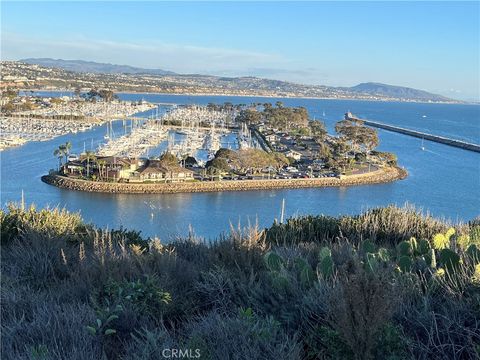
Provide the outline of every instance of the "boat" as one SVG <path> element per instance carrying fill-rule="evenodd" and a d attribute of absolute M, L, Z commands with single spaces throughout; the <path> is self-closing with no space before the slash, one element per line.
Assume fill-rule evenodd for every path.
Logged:
<path fill-rule="evenodd" d="M 424 139 L 422 136 L 421 149 L 422 150 L 424 151 L 425 150 L 424 143 Z"/>

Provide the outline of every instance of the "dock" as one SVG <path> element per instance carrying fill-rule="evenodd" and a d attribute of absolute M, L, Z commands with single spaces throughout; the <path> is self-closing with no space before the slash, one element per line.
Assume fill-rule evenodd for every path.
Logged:
<path fill-rule="evenodd" d="M 445 137 L 441 136 L 395 126 L 382 123 L 365 119 L 360 119 L 355 117 L 348 113 L 344 115 L 346 119 L 349 120 L 359 121 L 368 126 L 382 129 L 407 135 L 414 137 L 423 139 L 435 142 L 462 149 L 480 153 L 480 145 L 460 140 Z"/>

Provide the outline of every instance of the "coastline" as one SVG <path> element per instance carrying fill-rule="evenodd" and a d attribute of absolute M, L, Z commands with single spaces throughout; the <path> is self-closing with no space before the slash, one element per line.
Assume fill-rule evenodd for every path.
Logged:
<path fill-rule="evenodd" d="M 432 104 L 461 105 L 480 105 L 480 103 L 473 102 L 457 101 L 450 102 L 446 101 L 437 101 L 433 102 L 413 100 L 391 99 L 377 99 L 355 98 L 315 97 L 317 96 L 293 96 L 279 95 L 243 94 L 221 93 L 212 92 L 210 93 L 193 93 L 163 92 L 141 91 L 134 91 L 114 90 L 118 94 L 134 94 L 157 95 L 189 96 L 212 96 L 233 97 L 262 98 L 285 99 L 302 99 L 325 100 L 356 101 L 386 102 L 399 103 L 409 103 Z M 27 91 L 42 92 L 73 92 L 73 89 L 20 89 L 20 91 L 29 92 Z"/>
<path fill-rule="evenodd" d="M 368 173 L 346 176 L 342 178 L 283 179 L 211 181 L 195 182 L 151 183 L 147 184 L 135 183 L 112 183 L 75 179 L 57 175 L 45 175 L 40 178 L 44 183 L 64 189 L 80 191 L 117 194 L 162 194 L 237 191 L 309 188 L 322 187 L 341 187 L 388 183 L 393 181 L 405 179 L 408 175 L 405 169 L 398 167 L 387 167 Z"/>

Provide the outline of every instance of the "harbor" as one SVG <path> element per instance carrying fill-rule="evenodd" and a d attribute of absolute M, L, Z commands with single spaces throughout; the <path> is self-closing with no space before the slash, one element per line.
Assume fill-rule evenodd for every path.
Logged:
<path fill-rule="evenodd" d="M 193 157 L 201 164 L 212 158 L 217 151 L 222 147 L 233 149 L 239 149 L 254 148 L 258 146 L 252 138 L 251 130 L 234 122 L 235 112 L 231 111 L 208 109 L 204 106 L 185 106 L 169 105 L 164 114 L 160 114 L 157 107 L 149 117 L 130 116 L 123 119 L 122 134 L 115 134 L 110 122 L 105 137 L 105 142 L 99 146 L 96 152 L 97 156 L 112 156 L 132 158 L 160 156 L 163 151 L 167 151 L 180 158 Z"/>
<path fill-rule="evenodd" d="M 47 141 L 56 137 L 71 133 L 84 132 L 113 119 L 120 119 L 152 109 L 155 105 L 145 102 L 116 101 L 108 102 L 95 102 L 81 101 L 72 97 L 52 98 L 33 98 L 23 99 L 23 107 L 31 107 L 31 110 L 15 111 L 8 114 L 2 113 L 0 120 L 0 150 L 16 146 L 20 146 L 31 141 Z"/>
<path fill-rule="evenodd" d="M 403 205 L 407 201 L 433 214 L 466 221 L 478 215 L 478 208 L 471 203 L 471 198 L 479 199 L 480 194 L 475 175 L 478 171 L 478 153 L 436 143 L 429 143 L 426 151 L 420 151 L 420 139 L 386 131 L 379 132 L 382 150 L 395 152 L 398 156 L 400 166 L 405 166 L 410 176 L 403 180 L 380 184 L 345 187 L 284 188 L 259 190 L 164 194 L 156 193 L 141 193 L 133 194 L 72 191 L 48 185 L 40 180 L 41 176 L 58 167 L 58 159 L 52 156 L 53 150 L 67 141 L 72 143 L 71 153 L 79 154 L 85 150 L 95 152 L 98 144 L 106 142 L 108 122 L 83 132 L 71 133 L 42 142 L 30 142 L 2 153 L 2 191 L 3 207 L 10 201 L 19 202 L 23 191 L 27 204 L 35 204 L 40 207 L 61 205 L 71 211 L 81 211 L 86 221 L 103 226 L 128 227 L 141 230 L 147 236 L 160 236 L 166 239 L 179 234 L 188 234 L 190 223 L 197 234 L 208 237 L 227 230 L 229 222 L 236 224 L 241 221 L 242 226 L 257 219 L 260 226 L 268 226 L 279 213 L 281 201 L 285 198 L 287 215 L 310 213 L 332 215 L 362 212 L 365 208 L 393 204 Z M 371 118 L 381 118 L 387 111 L 392 119 L 405 119 L 395 125 L 406 127 L 418 121 L 418 114 L 426 114 L 434 126 L 431 131 L 439 133 L 450 124 L 441 119 L 475 119 L 479 107 L 456 105 L 377 103 L 372 102 L 364 103 L 327 100 L 328 101 L 281 99 L 288 106 L 305 105 L 312 117 L 322 120 L 325 109 L 327 128 L 333 129 L 336 121 L 342 118 L 346 109 L 350 108 Z M 245 103 L 246 98 L 202 97 L 127 94 L 121 96 L 121 100 L 137 102 L 143 98 L 150 103 L 177 103 L 177 105 L 193 103 L 204 106 L 211 102 L 222 103 L 229 100 L 236 104 Z M 473 135 L 478 129 L 478 122 L 465 121 L 451 129 L 451 136 L 466 137 L 468 128 Z M 124 135 L 123 120 L 112 121 L 115 136 Z M 135 117 L 146 119 L 153 115 L 156 119 L 156 108 Z M 446 168 L 458 177 L 439 177 L 439 173 Z M 169 141 L 163 140 L 165 149 L 150 149 L 150 154 L 159 154 L 166 149 Z M 234 133 L 228 139 L 233 149 L 238 136 Z M 233 180 L 205 181 L 205 183 L 228 184 Z M 459 201 L 453 203 L 446 200 L 452 195 Z M 265 103 L 269 99 L 257 98 L 252 101 Z M 175 134 L 176 141 L 180 142 L 184 135 Z M 169 129 L 182 131 L 180 125 Z M 277 147 L 285 141 L 278 139 Z M 430 186 L 431 182 L 436 182 L 435 189 Z M 296 174 L 285 172 L 286 177 Z M 241 183 L 256 182 L 248 179 Z M 131 121 L 126 120 L 127 128 Z M 269 174 L 264 173 L 266 181 Z M 103 208 L 99 214 L 97 208 Z"/>

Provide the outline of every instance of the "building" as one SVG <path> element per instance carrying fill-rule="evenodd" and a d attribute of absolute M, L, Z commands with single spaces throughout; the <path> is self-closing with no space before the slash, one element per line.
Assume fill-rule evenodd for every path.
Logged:
<path fill-rule="evenodd" d="M 142 182 L 146 181 L 169 182 L 178 182 L 189 181 L 194 180 L 193 171 L 187 169 L 180 166 L 167 166 L 163 164 L 160 160 L 148 160 L 144 167 L 140 168 L 138 171 L 138 178 L 136 177 L 129 180 Z"/>
<path fill-rule="evenodd" d="M 298 161 L 302 158 L 302 154 L 299 152 L 293 150 L 289 150 L 283 154 L 287 157 L 292 158 L 297 161 Z"/>

